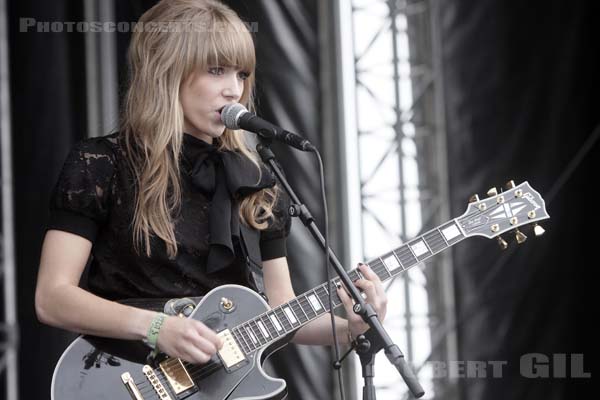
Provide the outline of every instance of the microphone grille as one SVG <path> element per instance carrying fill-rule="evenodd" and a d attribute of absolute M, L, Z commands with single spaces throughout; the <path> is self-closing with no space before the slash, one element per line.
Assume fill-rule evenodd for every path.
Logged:
<path fill-rule="evenodd" d="M 224 125 L 229 129 L 236 130 L 241 128 L 238 123 L 239 117 L 248 111 L 243 105 L 238 103 L 234 103 L 224 107 L 221 113 L 221 120 Z"/>

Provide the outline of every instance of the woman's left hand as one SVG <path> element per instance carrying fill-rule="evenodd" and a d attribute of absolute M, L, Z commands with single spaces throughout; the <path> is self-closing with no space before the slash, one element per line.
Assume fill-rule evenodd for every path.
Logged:
<path fill-rule="evenodd" d="M 376 273 L 366 264 L 359 264 L 359 269 L 365 279 L 359 279 L 353 283 L 357 288 L 361 289 L 366 297 L 365 301 L 373 306 L 381 322 L 385 319 L 387 308 L 387 297 L 381 281 Z M 369 329 L 369 326 L 363 321 L 361 317 L 353 312 L 353 301 L 346 291 L 343 287 L 339 287 L 337 290 L 339 296 L 346 310 L 350 332 L 353 338 L 355 338 Z"/>

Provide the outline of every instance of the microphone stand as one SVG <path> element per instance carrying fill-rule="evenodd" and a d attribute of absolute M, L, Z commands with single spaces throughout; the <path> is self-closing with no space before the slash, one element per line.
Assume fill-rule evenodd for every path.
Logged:
<path fill-rule="evenodd" d="M 359 335 L 360 341 L 352 345 L 357 347 L 363 369 L 363 376 L 365 380 L 365 386 L 363 390 L 363 398 L 369 400 L 375 400 L 375 392 L 373 384 L 375 354 L 383 348 L 386 355 L 391 364 L 395 366 L 413 395 L 418 398 L 424 395 L 424 391 L 414 373 L 409 367 L 399 347 L 394 344 L 379 320 L 375 311 L 371 305 L 366 303 L 331 249 L 327 248 L 329 260 L 355 302 L 352 310 L 357 314 L 371 327 L 364 335 Z M 313 217 L 307 207 L 302 203 L 289 184 L 278 165 L 275 156 L 270 148 L 271 138 L 259 134 L 259 143 L 255 148 L 265 164 L 269 166 L 278 179 L 293 202 L 289 210 L 290 216 L 298 216 L 324 251 L 325 249 L 325 241 L 314 221 Z M 333 312 L 333 307 L 330 303 L 330 312 Z"/>

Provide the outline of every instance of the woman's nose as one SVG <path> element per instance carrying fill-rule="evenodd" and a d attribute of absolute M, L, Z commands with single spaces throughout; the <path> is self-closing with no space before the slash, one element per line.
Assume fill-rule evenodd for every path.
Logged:
<path fill-rule="evenodd" d="M 238 78 L 237 72 L 230 75 L 226 81 L 226 84 L 223 91 L 224 96 L 231 98 L 236 101 L 240 99 L 243 91 L 243 81 Z"/>

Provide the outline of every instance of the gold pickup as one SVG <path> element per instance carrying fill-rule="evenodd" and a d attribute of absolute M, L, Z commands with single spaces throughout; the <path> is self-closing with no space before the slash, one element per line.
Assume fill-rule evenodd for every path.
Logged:
<path fill-rule="evenodd" d="M 178 395 L 194 387 L 194 383 L 191 378 L 181 360 L 174 358 L 169 358 L 159 364 L 161 370 L 166 377 L 169 384 L 175 393 Z"/>
<path fill-rule="evenodd" d="M 223 347 L 218 351 L 218 353 L 226 368 L 230 369 L 246 359 L 244 354 L 238 345 L 230 331 L 227 329 L 218 333 L 218 336 L 223 339 L 224 343 Z"/>

